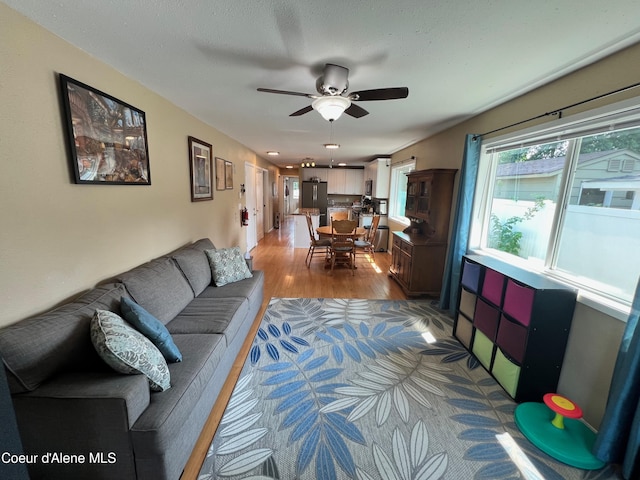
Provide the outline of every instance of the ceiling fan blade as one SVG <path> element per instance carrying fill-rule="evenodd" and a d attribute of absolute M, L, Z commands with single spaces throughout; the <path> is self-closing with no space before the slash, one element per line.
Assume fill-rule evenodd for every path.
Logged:
<path fill-rule="evenodd" d="M 300 116 L 309 112 L 313 110 L 313 107 L 311 106 L 307 106 L 289 115 L 290 116 Z"/>
<path fill-rule="evenodd" d="M 361 107 L 353 103 L 351 103 L 351 105 L 343 112 L 355 118 L 360 118 L 364 116 L 369 114 L 370 113 Z"/>
<path fill-rule="evenodd" d="M 367 90 L 353 92 L 349 95 L 349 99 L 353 101 L 364 101 L 387 100 L 407 98 L 409 92 L 407 87 L 398 87 L 394 88 L 386 88 Z"/>
<path fill-rule="evenodd" d="M 262 92 L 278 94 L 290 95 L 307 97 L 310 98 L 315 98 L 315 96 L 311 94 L 303 93 L 299 92 L 287 91 L 273 89 L 263 88 L 258 88 L 257 91 Z"/>

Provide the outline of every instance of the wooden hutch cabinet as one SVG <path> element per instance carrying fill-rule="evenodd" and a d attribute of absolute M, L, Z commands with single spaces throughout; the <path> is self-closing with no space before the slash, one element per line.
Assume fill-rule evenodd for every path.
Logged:
<path fill-rule="evenodd" d="M 393 232 L 392 263 L 390 267 L 390 274 L 400 285 L 408 296 L 427 295 L 437 297 L 440 293 L 448 238 L 454 180 L 457 169 L 430 169 L 411 172 L 407 176 L 407 195 L 405 207 L 405 216 L 411 220 L 411 225 L 402 232 Z"/>

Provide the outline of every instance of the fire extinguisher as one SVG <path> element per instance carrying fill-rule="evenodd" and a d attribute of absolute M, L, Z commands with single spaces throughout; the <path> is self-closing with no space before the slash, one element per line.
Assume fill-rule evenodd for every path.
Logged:
<path fill-rule="evenodd" d="M 242 209 L 241 214 L 241 226 L 248 226 L 249 222 L 249 213 L 246 207 Z"/>

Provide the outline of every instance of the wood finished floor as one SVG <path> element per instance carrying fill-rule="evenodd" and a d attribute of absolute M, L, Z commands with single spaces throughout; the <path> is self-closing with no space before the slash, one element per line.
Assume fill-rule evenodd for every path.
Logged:
<path fill-rule="evenodd" d="M 266 234 L 251 253 L 253 257 L 253 269 L 265 271 L 264 297 L 263 304 L 244 345 L 238 356 L 181 477 L 181 480 L 196 480 L 206 454 L 237 380 L 262 317 L 271 297 L 290 298 L 354 298 L 377 299 L 403 299 L 407 298 L 398 284 L 387 275 L 392 255 L 386 252 L 377 252 L 374 259 L 359 252 L 356 262 L 358 267 L 354 276 L 348 268 L 336 268 L 332 273 L 325 268 L 322 254 L 315 254 L 309 269 L 305 264 L 307 249 L 293 248 L 293 217 L 285 217 L 281 227 Z"/>

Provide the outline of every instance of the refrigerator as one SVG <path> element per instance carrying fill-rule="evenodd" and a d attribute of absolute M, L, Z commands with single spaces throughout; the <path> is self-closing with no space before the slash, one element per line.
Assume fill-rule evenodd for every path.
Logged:
<path fill-rule="evenodd" d="M 324 226 L 327 225 L 327 204 L 328 206 L 327 182 L 319 182 L 303 181 L 301 189 L 301 208 L 317 208 L 320 212 L 320 226 Z"/>

